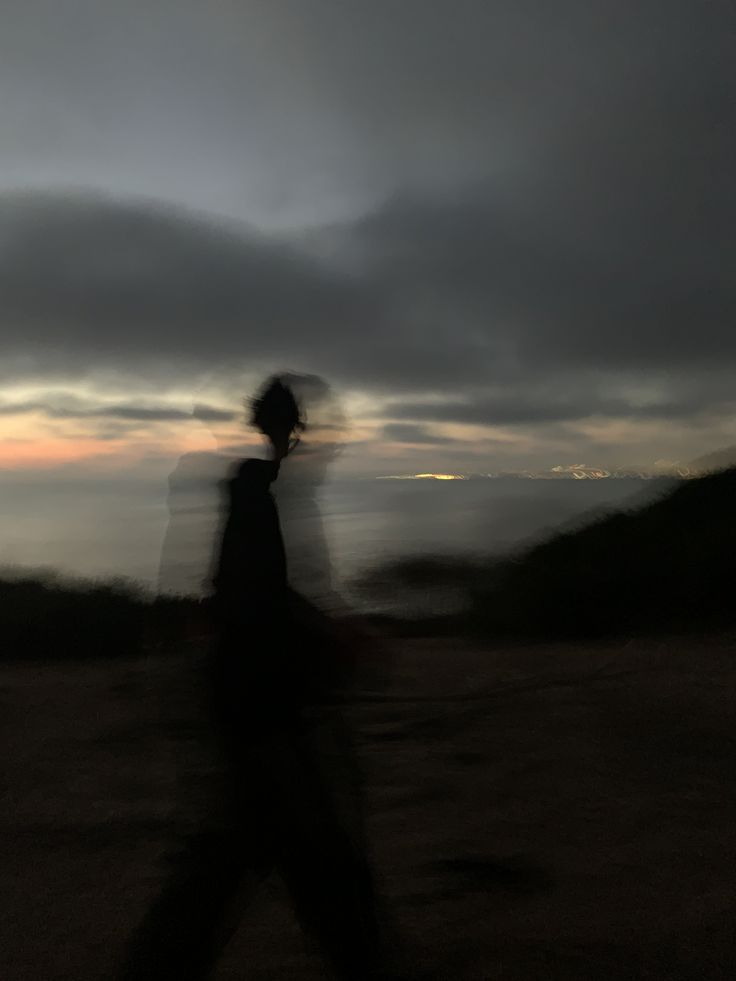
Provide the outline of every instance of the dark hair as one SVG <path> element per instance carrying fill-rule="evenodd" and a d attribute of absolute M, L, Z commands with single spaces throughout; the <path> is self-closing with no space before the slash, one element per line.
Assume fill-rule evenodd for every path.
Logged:
<path fill-rule="evenodd" d="M 290 433 L 297 429 L 304 429 L 304 423 L 301 417 L 299 408 L 291 388 L 283 382 L 280 376 L 274 376 L 267 380 L 257 396 L 250 402 L 251 414 L 251 423 L 262 431 L 270 429 L 273 424 L 284 426 Z"/>

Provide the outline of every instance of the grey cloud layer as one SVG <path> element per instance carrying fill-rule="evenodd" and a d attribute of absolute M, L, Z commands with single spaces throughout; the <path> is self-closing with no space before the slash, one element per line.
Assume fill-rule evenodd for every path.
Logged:
<path fill-rule="evenodd" d="M 130 204 L 83 196 L 9 195 L 0 204 L 0 216 L 5 232 L 5 245 L 0 262 L 0 290 L 6 319 L 5 350 L 23 351 L 51 364 L 56 358 L 68 368 L 103 362 L 139 363 L 146 355 L 167 357 L 173 363 L 197 356 L 212 361 L 239 353 L 281 351 L 289 334 L 319 323 L 338 324 L 347 296 L 345 285 L 291 248 L 240 226 L 235 230 L 189 214 L 140 202 Z"/>
<path fill-rule="evenodd" d="M 66 9 L 38 0 L 9 20 L 4 40 L 10 96 L 0 119 L 14 137 L 10 174 L 49 174 L 111 189 L 116 195 L 6 193 L 0 201 L 0 371 L 7 380 L 35 374 L 70 376 L 108 367 L 151 382 L 194 376 L 224 362 L 315 371 L 342 385 L 405 396 L 394 417 L 397 425 L 439 420 L 505 424 L 622 415 L 684 419 L 729 402 L 727 375 L 736 368 L 736 294 L 731 259 L 736 222 L 733 61 L 736 14 L 727 4 L 645 0 L 640 3 L 453 0 L 382 2 L 303 0 L 216 4 L 217 17 L 188 2 L 160 5 L 144 19 L 136 2 L 101 14 L 99 4 L 74 0 Z M 121 193 L 135 189 L 239 214 L 298 214 L 313 206 L 314 231 L 277 237 L 251 227 Z M 633 380 L 665 388 L 651 403 L 614 393 Z M 352 215 L 319 228 L 333 190 Z M 89 58 L 80 58 L 78 22 L 87 24 Z M 413 397 L 419 392 L 442 393 L 433 410 Z M 364 204 L 393 189 L 382 206 Z"/>
<path fill-rule="evenodd" d="M 330 211 L 332 199 L 364 201 L 398 187 L 439 180 L 451 185 L 479 175 L 499 174 L 503 187 L 571 155 L 582 142 L 596 143 L 609 158 L 612 173 L 630 152 L 646 167 L 659 152 L 672 157 L 668 170 L 675 179 L 683 163 L 669 124 L 676 119 L 675 139 L 694 137 L 691 156 L 702 156 L 703 129 L 710 143 L 728 105 L 736 14 L 727 1 L 643 0 L 628 5 L 612 0 L 422 0 L 210 0 L 167 0 L 101 4 L 94 0 L 6 0 L 0 44 L 3 88 L 0 122 L 4 136 L 4 173 L 17 183 L 65 181 L 178 200 L 240 216 Z"/>
<path fill-rule="evenodd" d="M 575 373 L 670 371 L 721 371 L 736 360 L 736 333 L 731 329 L 736 303 L 725 252 L 704 263 L 699 240 L 676 239 L 665 262 L 663 239 L 655 260 L 637 233 L 614 236 L 615 228 L 598 226 L 606 241 L 588 240 L 589 251 L 605 249 L 607 256 L 592 258 L 561 220 L 554 235 L 549 221 L 536 235 L 524 217 L 490 205 L 487 186 L 441 200 L 397 199 L 364 220 L 316 235 L 301 250 L 237 225 L 225 228 L 185 213 L 93 198 L 11 196 L 0 203 L 6 242 L 0 260 L 0 287 L 4 324 L 1 346 L 6 377 L 22 361 L 29 369 L 83 374 L 96 366 L 112 366 L 131 373 L 197 372 L 231 359 L 255 366 L 282 358 L 312 366 L 342 382 L 380 391 L 438 389 L 450 394 L 461 386 L 508 388 L 495 402 L 482 397 L 465 411 L 459 401 L 457 420 L 498 422 L 572 417 L 585 406 L 555 394 L 555 382 L 567 387 Z M 588 408 L 613 415 L 627 409 L 624 402 L 592 396 Z M 311 257 L 322 238 L 329 240 L 333 259 Z M 656 411 L 676 415 L 688 402 L 674 398 Z M 702 399 L 723 395 L 710 386 L 700 387 Z M 688 250 L 691 258 L 687 280 L 679 273 Z"/>
<path fill-rule="evenodd" d="M 38 413 L 52 419 L 110 419 L 137 422 L 180 421 L 193 419 L 192 411 L 166 406 L 155 406 L 135 404 L 102 404 L 92 401 L 73 398 L 65 398 L 58 401 L 40 400 L 32 400 L 17 402 L 0 402 L 0 416 L 17 416 L 33 413 Z M 196 418 L 206 422 L 218 422 L 231 421 L 235 418 L 234 413 L 198 403 L 196 407 Z"/>
<path fill-rule="evenodd" d="M 449 445 L 456 442 L 453 438 L 442 436 L 432 432 L 425 426 L 413 424 L 397 423 L 390 423 L 383 426 L 382 437 L 387 440 L 402 443 L 436 445 Z"/>
<path fill-rule="evenodd" d="M 727 390 L 718 388 L 698 391 L 695 385 L 692 391 L 682 391 L 679 398 L 662 401 L 641 402 L 632 399 L 599 397 L 594 388 L 574 390 L 561 397 L 558 392 L 518 391 L 492 396 L 481 394 L 463 399 L 430 402 L 392 401 L 386 404 L 382 411 L 388 418 L 441 423 L 456 423 L 487 426 L 521 425 L 550 422 L 568 422 L 584 418 L 595 417 L 651 419 L 680 419 L 693 418 L 720 411 L 734 413 L 736 409 L 736 395 L 731 384 Z"/>

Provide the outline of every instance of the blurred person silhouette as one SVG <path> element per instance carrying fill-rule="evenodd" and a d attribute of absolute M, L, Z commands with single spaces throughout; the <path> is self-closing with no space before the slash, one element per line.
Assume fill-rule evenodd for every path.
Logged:
<path fill-rule="evenodd" d="M 201 400 L 215 393 L 208 389 L 218 389 L 232 378 L 229 374 L 219 370 L 206 376 L 196 393 L 191 417 L 205 426 L 214 443 L 214 448 L 187 452 L 181 456 L 169 477 L 167 498 L 168 520 L 161 550 L 158 580 L 158 593 L 205 599 L 211 591 L 214 554 L 224 518 L 225 495 L 222 488 L 229 472 L 250 447 L 233 431 L 236 415 L 229 406 L 217 409 Z"/>
<path fill-rule="evenodd" d="M 317 943 L 335 978 L 358 981 L 381 977 L 387 947 L 384 915 L 379 910 L 364 832 L 361 779 L 351 735 L 339 706 L 339 695 L 350 683 L 357 637 L 340 629 L 326 613 L 340 603 L 332 584 L 316 495 L 328 463 L 338 449 L 339 416 L 328 417 L 336 405 L 326 384 L 313 376 L 283 375 L 269 379 L 251 406 L 251 422 L 268 439 L 270 459 L 249 458 L 237 463 L 226 486 L 228 503 L 214 570 L 211 606 L 217 634 L 207 669 L 211 720 L 223 766 L 222 792 L 211 810 L 216 819 L 190 838 L 174 862 L 173 872 L 133 939 L 123 974 L 124 978 L 202 979 L 208 977 L 238 921 L 238 906 L 274 868 L 281 874 L 305 932 Z M 272 489 L 287 459 L 295 466 L 283 494 L 290 540 L 296 553 L 294 579 L 305 583 L 305 593 L 295 589 L 287 568 L 287 550 Z M 311 446 L 303 437 L 311 428 L 315 419 Z"/>

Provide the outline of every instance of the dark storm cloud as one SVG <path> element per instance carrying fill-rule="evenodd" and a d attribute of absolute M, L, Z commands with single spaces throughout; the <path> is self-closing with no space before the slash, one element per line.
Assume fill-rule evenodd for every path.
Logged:
<path fill-rule="evenodd" d="M 646 0 L 639 4 L 457 1 L 334 4 L 301 0 L 297 3 L 248 5 L 247 14 L 199 20 L 193 5 L 169 37 L 159 11 L 152 36 L 133 46 L 140 70 L 134 78 L 117 57 L 98 88 L 65 82 L 61 63 L 74 52 L 74 33 L 63 29 L 45 55 L 62 97 L 88 111 L 82 143 L 96 130 L 117 150 L 121 137 L 104 118 L 104 105 L 129 106 L 132 119 L 158 105 L 168 122 L 186 102 L 197 111 L 184 117 L 213 162 L 230 154 L 232 173 L 310 192 L 317 173 L 341 183 L 328 160 L 340 159 L 355 178 L 351 191 L 403 187 L 369 212 L 290 238 L 140 199 L 8 193 L 0 204 L 1 371 L 8 377 L 34 373 L 84 374 L 99 366 L 154 380 L 237 360 L 255 367 L 275 361 L 324 373 L 337 382 L 383 393 L 407 392 L 394 418 L 508 424 L 604 415 L 679 418 L 725 402 L 723 378 L 736 367 L 736 297 L 731 262 L 734 220 L 734 14 L 728 4 Z M 153 127 L 146 116 L 145 139 L 134 141 L 130 154 L 161 152 L 174 179 L 188 157 L 176 151 L 186 127 Z M 649 404 L 610 392 L 657 374 L 665 393 Z M 192 85 L 176 52 L 187 29 L 200 46 Z M 203 200 L 223 184 L 221 165 L 216 180 L 209 166 L 191 199 Z M 128 98 L 158 70 L 168 82 L 144 100 Z M 412 405 L 411 392 L 442 393 L 434 409 Z M 241 117 L 242 72 L 278 85 L 250 85 Z M 111 48 L 112 28 L 107 23 L 96 59 Z M 274 128 L 290 134 L 275 153 Z M 275 61 L 268 40 L 282 46 Z M 246 145 L 264 154 L 258 165 Z"/>
<path fill-rule="evenodd" d="M 390 423 L 383 426 L 382 437 L 387 440 L 403 443 L 438 445 L 447 445 L 457 442 L 457 440 L 434 433 L 427 426 L 399 423 Z"/>
<path fill-rule="evenodd" d="M 103 405 L 74 398 L 64 400 L 60 403 L 34 400 L 0 403 L 0 416 L 15 416 L 33 413 L 39 413 L 51 419 L 111 419 L 146 422 L 191 420 L 193 416 L 191 411 L 163 406 L 148 406 L 129 404 Z M 196 405 L 196 418 L 205 421 L 231 421 L 235 416 L 231 412 L 204 405 Z"/>
<path fill-rule="evenodd" d="M 177 210 L 140 202 L 126 203 L 92 197 L 53 195 L 8 195 L 0 203 L 0 213 L 5 239 L 0 265 L 0 291 L 4 312 L 3 350 L 9 354 L 27 353 L 44 367 L 58 365 L 67 370 L 98 365 L 142 366 L 147 355 L 157 356 L 175 365 L 192 359 L 213 360 L 239 354 L 280 352 L 301 331 L 320 323 L 339 325 L 348 295 L 344 284 L 294 249 L 241 226 L 232 228 Z"/>
<path fill-rule="evenodd" d="M 734 412 L 736 408 L 736 398 L 733 391 L 684 392 L 680 399 L 638 404 L 634 401 L 621 398 L 601 398 L 592 390 L 581 390 L 563 399 L 556 393 L 530 394 L 522 391 L 491 397 L 481 394 L 474 398 L 429 402 L 393 401 L 384 406 L 381 414 L 393 419 L 492 426 L 524 425 L 547 422 L 554 423 L 594 417 L 652 419 L 680 419 L 699 416 L 720 410 Z"/>
<path fill-rule="evenodd" d="M 549 421 L 564 421 L 588 416 L 594 413 L 609 415 L 619 414 L 628 408 L 624 402 L 613 400 L 595 405 L 584 401 L 561 403 L 553 398 L 536 402 L 525 399 L 522 393 L 517 398 L 507 397 L 492 399 L 480 397 L 476 400 L 462 400 L 432 403 L 392 403 L 385 408 L 385 414 L 392 418 L 491 426 L 535 423 Z"/>
<path fill-rule="evenodd" d="M 736 357 L 736 333 L 731 328 L 736 302 L 725 250 L 704 260 L 701 241 L 679 239 L 670 247 L 671 269 L 660 256 L 650 260 L 636 235 L 622 235 L 612 243 L 613 228 L 605 228 L 607 257 L 595 262 L 585 254 L 600 248 L 594 235 L 585 244 L 573 240 L 563 219 L 554 235 L 548 226 L 539 234 L 489 203 L 487 187 L 441 201 L 395 199 L 376 215 L 331 233 L 351 261 L 328 265 L 268 238 L 166 211 L 93 199 L 13 198 L 4 202 L 5 247 L 0 262 L 0 292 L 4 311 L 3 354 L 34 358 L 42 368 L 85 369 L 99 364 L 132 368 L 152 356 L 175 367 L 199 362 L 203 367 L 222 358 L 316 357 L 347 381 L 415 387 L 440 383 L 518 380 L 532 377 L 541 370 L 722 364 Z M 689 254 L 689 277 L 683 279 L 684 253 Z"/>

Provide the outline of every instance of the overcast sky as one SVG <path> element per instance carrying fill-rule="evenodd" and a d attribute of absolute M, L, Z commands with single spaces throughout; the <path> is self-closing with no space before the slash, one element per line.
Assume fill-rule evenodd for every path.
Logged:
<path fill-rule="evenodd" d="M 736 6 L 727 0 L 211 0 L 3 0 L 0 45 L 0 429 L 3 466 L 32 467 L 82 460 L 106 466 L 205 445 L 211 436 L 189 413 L 197 400 L 218 426 L 263 372 L 282 368 L 320 373 L 340 392 L 352 420 L 355 448 L 345 464 L 363 472 L 490 469 L 581 462 L 603 466 L 692 458 L 736 440 L 734 227 Z"/>

